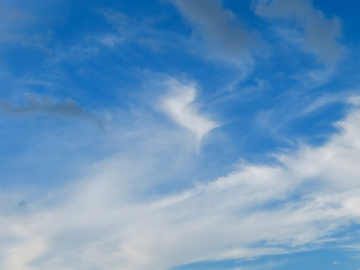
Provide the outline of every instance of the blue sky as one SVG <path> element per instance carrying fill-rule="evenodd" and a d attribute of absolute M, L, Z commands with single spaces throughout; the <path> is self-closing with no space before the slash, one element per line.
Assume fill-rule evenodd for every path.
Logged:
<path fill-rule="evenodd" d="M 121 1 L 7 0 L 0 3 L 0 268 L 12 270 L 102 270 L 178 270 L 211 269 L 241 270 L 284 269 L 360 269 L 360 84 L 360 21 L 356 1 L 294 0 L 155 0 Z"/>

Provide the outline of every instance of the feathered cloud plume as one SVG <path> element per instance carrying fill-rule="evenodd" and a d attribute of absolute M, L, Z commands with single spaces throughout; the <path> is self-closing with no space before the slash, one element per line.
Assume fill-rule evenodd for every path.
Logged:
<path fill-rule="evenodd" d="M 162 101 L 162 107 L 164 111 L 168 113 L 171 118 L 180 125 L 192 131 L 196 136 L 199 143 L 203 137 L 214 128 L 218 127 L 219 125 L 203 116 L 198 113 L 198 106 L 194 103 L 196 96 L 196 91 L 195 84 L 183 84 L 173 78 L 167 81 L 166 85 L 170 88 L 171 92 L 170 96 L 166 98 Z"/>

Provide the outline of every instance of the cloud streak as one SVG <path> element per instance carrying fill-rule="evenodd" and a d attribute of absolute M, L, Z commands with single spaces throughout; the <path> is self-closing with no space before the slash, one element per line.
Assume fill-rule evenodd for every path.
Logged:
<path fill-rule="evenodd" d="M 23 105 L 19 106 L 15 106 L 11 103 L 7 101 L 1 101 L 0 104 L 1 109 L 11 115 L 19 115 L 40 114 L 49 116 L 53 116 L 67 118 L 79 118 L 88 119 L 95 122 L 100 128 L 102 125 L 101 121 L 94 115 L 87 112 L 78 106 L 76 102 L 71 99 L 66 99 L 63 101 L 56 101 L 50 98 L 46 97 L 42 97 L 40 98 L 35 95 L 31 95 L 27 95 L 27 102 Z"/>

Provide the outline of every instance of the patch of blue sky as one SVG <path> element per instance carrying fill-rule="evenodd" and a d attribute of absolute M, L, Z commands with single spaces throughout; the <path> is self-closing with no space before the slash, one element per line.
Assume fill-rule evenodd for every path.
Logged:
<path fill-rule="evenodd" d="M 354 270 L 359 269 L 360 265 L 359 258 L 353 257 L 351 255 L 357 255 L 357 252 L 352 252 L 347 250 L 331 249 L 325 249 L 321 250 L 317 250 L 298 252 L 290 255 L 286 254 L 285 255 L 265 256 L 246 261 L 233 260 L 229 261 L 197 263 L 189 265 L 171 268 L 175 270 L 194 270 L 198 269 L 215 270 L 219 269 L 240 270 L 253 270 L 260 269 L 265 270 L 269 269 L 276 270 L 283 270 L 288 269 L 301 270 L 305 268 L 312 270 L 325 270 L 329 269 L 334 270 L 341 269 Z"/>

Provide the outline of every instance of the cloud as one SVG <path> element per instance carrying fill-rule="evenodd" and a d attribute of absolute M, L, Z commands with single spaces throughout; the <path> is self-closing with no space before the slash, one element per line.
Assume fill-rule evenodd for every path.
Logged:
<path fill-rule="evenodd" d="M 313 7 L 311 1 L 307 0 L 296 0 L 292 1 L 282 0 L 259 0 L 254 8 L 257 15 L 273 19 L 283 19 L 295 22 L 304 32 L 304 49 L 317 55 L 319 61 L 326 64 L 333 65 L 342 57 L 344 49 L 337 41 L 341 34 L 341 25 L 340 20 L 336 17 L 329 19 L 325 18 L 323 13 Z"/>
<path fill-rule="evenodd" d="M 202 33 L 204 37 L 222 49 L 224 53 L 230 56 L 239 56 L 247 53 L 249 46 L 252 42 L 252 37 L 248 32 L 234 25 L 234 14 L 229 10 L 223 9 L 217 1 L 213 0 L 168 0 L 177 6 L 182 15 L 190 21 L 200 33 Z"/>
<path fill-rule="evenodd" d="M 87 112 L 78 106 L 76 102 L 70 99 L 66 99 L 63 101 L 55 101 L 52 99 L 47 97 L 43 97 L 39 98 L 36 95 L 30 94 L 27 97 L 27 103 L 23 105 L 19 106 L 15 106 L 7 101 L 0 101 L 0 108 L 9 114 L 14 115 L 40 114 L 51 116 L 63 117 L 68 118 L 80 118 L 89 119 L 96 122 L 97 125 L 102 126 L 101 120 L 94 115 Z"/>
<path fill-rule="evenodd" d="M 325 145 L 318 147 L 305 146 L 296 152 L 278 154 L 278 165 L 263 165 L 241 164 L 237 170 L 215 180 L 196 183 L 182 192 L 152 196 L 143 187 L 153 188 L 150 178 L 159 178 L 173 170 L 173 166 L 164 166 L 168 159 L 177 153 L 171 148 L 159 154 L 157 145 L 152 145 L 153 152 L 138 152 L 139 156 L 119 154 L 94 165 L 82 179 L 67 188 L 67 196 L 61 195 L 57 200 L 39 205 L 26 199 L 29 211 L 24 214 L 0 215 L 1 269 L 55 269 L 90 269 L 129 270 L 168 269 L 173 266 L 199 261 L 244 258 L 252 258 L 263 255 L 288 253 L 329 238 L 340 228 L 352 222 L 360 223 L 359 177 L 360 149 L 360 110 L 356 107 L 345 119 L 337 124 L 341 132 L 332 137 Z M 174 99 L 183 104 L 191 103 L 192 95 L 188 94 Z M 182 85 L 183 91 L 190 92 L 191 86 Z M 144 137 L 140 144 L 147 144 L 149 139 Z M 158 160 L 149 165 L 148 160 Z M 158 144 L 163 140 L 159 136 Z M 129 148 L 134 149 L 134 143 Z"/>
<path fill-rule="evenodd" d="M 196 89 L 194 84 L 183 84 L 178 81 L 174 79 L 169 79 L 166 84 L 171 90 L 172 94 L 168 97 L 163 100 L 161 105 L 164 111 L 168 113 L 172 119 L 180 125 L 188 129 L 196 134 L 199 143 L 203 137 L 213 129 L 219 126 L 219 125 L 203 116 L 199 115 L 197 106 L 193 103 L 196 97 Z"/>

